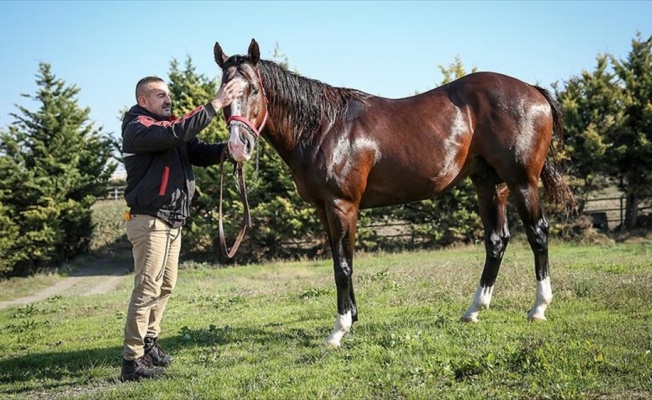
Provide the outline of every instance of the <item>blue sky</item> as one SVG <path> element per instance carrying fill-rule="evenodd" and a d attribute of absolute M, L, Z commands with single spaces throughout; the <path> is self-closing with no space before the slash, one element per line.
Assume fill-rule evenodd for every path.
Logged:
<path fill-rule="evenodd" d="M 158 75 L 166 79 L 172 58 L 184 62 L 189 55 L 199 72 L 209 77 L 220 76 L 213 59 L 213 45 L 218 40 L 227 54 L 245 53 L 252 38 L 258 41 L 263 59 L 271 59 L 277 43 L 292 68 L 303 75 L 336 86 L 349 87 L 390 98 L 404 97 L 436 87 L 442 79 L 438 66 L 449 66 L 458 55 L 466 69 L 490 70 L 507 74 L 548 88 L 555 81 L 562 82 L 584 70 L 594 70 L 596 55 L 608 53 L 625 60 L 638 31 L 646 40 L 652 33 L 652 1 L 488 1 L 474 2 L 414 1 L 260 1 L 217 2 L 131 1 L 0 1 L 0 129 L 11 123 L 16 103 L 35 111 L 38 106 L 20 95 L 36 93 L 35 77 L 40 61 L 51 63 L 55 76 L 82 89 L 78 97 L 80 106 L 91 108 L 91 119 L 118 138 L 120 134 L 119 111 L 135 102 L 133 95 L 135 83 L 145 75 Z"/>

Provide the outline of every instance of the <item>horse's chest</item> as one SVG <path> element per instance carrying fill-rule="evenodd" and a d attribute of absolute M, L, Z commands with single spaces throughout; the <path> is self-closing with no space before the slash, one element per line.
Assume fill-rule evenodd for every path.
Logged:
<path fill-rule="evenodd" d="M 373 140 L 366 138 L 350 138 L 344 134 L 331 142 L 323 142 L 308 153 L 303 153 L 300 162 L 295 163 L 292 169 L 293 178 L 299 194 L 304 200 L 316 205 L 323 204 L 325 197 L 334 195 L 338 197 L 355 199 L 360 197 L 369 172 L 381 158 L 380 146 Z"/>
<path fill-rule="evenodd" d="M 321 192 L 318 188 L 323 188 L 323 178 L 319 178 L 319 174 L 316 173 L 314 163 L 301 163 L 291 169 L 292 178 L 298 193 L 303 200 L 314 205 L 318 205 L 323 203 Z"/>

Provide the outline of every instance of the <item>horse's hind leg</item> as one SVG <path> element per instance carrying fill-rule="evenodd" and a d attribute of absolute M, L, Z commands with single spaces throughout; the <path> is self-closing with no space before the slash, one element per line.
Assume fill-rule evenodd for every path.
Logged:
<path fill-rule="evenodd" d="M 506 200 L 509 191 L 504 183 L 498 183 L 497 176 L 492 169 L 490 174 L 471 175 L 478 196 L 480 216 L 485 230 L 484 240 L 486 253 L 484 268 L 473 302 L 462 318 L 463 321 L 472 322 L 477 322 L 480 311 L 489 307 L 495 283 L 504 253 L 510 238 L 506 213 Z"/>
<path fill-rule="evenodd" d="M 546 320 L 545 311 L 548 306 L 551 302 L 553 297 L 551 287 L 549 273 L 548 239 L 549 227 L 543 212 L 538 189 L 537 182 L 531 182 L 526 185 L 521 185 L 516 188 L 512 188 L 513 197 L 520 217 L 523 221 L 528 242 L 534 254 L 535 273 L 537 282 L 536 289 L 536 297 L 534 305 L 528 316 L 529 321 L 538 320 Z"/>

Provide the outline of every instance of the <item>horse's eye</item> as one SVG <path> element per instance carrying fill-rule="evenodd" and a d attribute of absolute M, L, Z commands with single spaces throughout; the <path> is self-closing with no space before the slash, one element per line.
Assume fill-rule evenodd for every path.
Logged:
<path fill-rule="evenodd" d="M 252 94 L 257 95 L 259 92 L 260 91 L 256 88 L 255 87 L 252 93 Z"/>

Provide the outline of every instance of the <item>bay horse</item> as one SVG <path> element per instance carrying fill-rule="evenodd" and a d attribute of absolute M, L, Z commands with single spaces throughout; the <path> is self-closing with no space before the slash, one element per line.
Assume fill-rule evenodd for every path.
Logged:
<path fill-rule="evenodd" d="M 243 94 L 223 110 L 231 132 L 228 144 L 232 158 L 239 163 L 249 161 L 258 136 L 263 136 L 288 166 L 300 196 L 315 207 L 325 229 L 332 253 L 337 296 L 337 317 L 326 343 L 336 347 L 358 317 L 352 278 L 356 227 L 359 209 L 400 204 L 428 199 L 469 176 L 477 193 L 486 254 L 483 272 L 472 303 L 462 317 L 462 321 L 477 322 L 480 311 L 489 307 L 502 258 L 510 238 L 506 213 L 506 198 L 511 192 L 533 253 L 536 282 L 535 302 L 528 315 L 529 320 L 546 320 L 545 311 L 552 299 L 549 271 L 548 224 L 544 215 L 538 187 L 540 177 L 548 197 L 571 208 L 575 201 L 553 160 L 552 133 L 562 138 L 562 116 L 558 105 L 547 90 L 501 74 L 486 72 L 474 73 L 424 93 L 401 99 L 390 99 L 371 95 L 355 89 L 333 87 L 288 71 L 271 61 L 261 60 L 258 43 L 252 38 L 247 55 L 226 56 L 218 42 L 214 47 L 215 61 L 222 70 L 222 84 L 238 78 L 248 82 Z"/>

